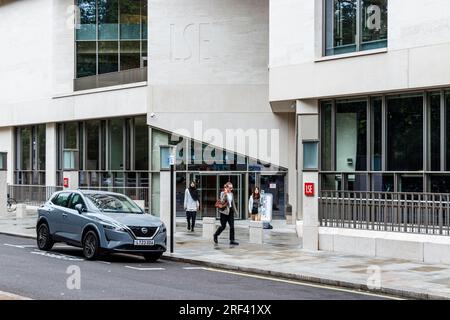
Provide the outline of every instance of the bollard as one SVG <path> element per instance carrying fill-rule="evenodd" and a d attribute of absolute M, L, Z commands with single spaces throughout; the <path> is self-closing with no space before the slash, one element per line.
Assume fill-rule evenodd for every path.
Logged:
<path fill-rule="evenodd" d="M 263 242 L 263 222 L 261 221 L 250 221 L 249 230 L 249 242 L 251 243 L 258 244 L 262 244 Z"/>
<path fill-rule="evenodd" d="M 26 215 L 27 206 L 24 204 L 17 204 L 16 211 L 16 218 L 23 219 Z"/>
<path fill-rule="evenodd" d="M 216 219 L 211 217 L 204 217 L 202 221 L 203 221 L 202 234 L 204 239 L 211 239 L 211 241 L 216 230 L 215 225 Z"/>

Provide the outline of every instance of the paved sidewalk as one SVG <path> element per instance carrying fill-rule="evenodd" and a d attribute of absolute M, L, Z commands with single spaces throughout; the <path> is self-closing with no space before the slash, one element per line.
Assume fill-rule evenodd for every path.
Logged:
<path fill-rule="evenodd" d="M 175 247 L 175 254 L 166 253 L 164 258 L 199 264 L 207 266 L 257 274 L 268 275 L 280 278 L 293 279 L 354 289 L 367 290 L 377 293 L 391 294 L 409 298 L 428 299 L 450 299 L 450 265 L 438 264 L 428 264 L 403 260 L 383 258 L 375 258 L 325 252 L 309 252 L 301 249 L 301 239 L 297 238 L 293 225 L 287 225 L 281 221 L 274 221 L 274 230 L 264 230 L 264 245 L 257 245 L 248 243 L 248 221 L 236 221 L 236 238 L 240 246 L 230 246 L 228 239 L 228 227 L 220 237 L 218 246 L 214 244 L 211 239 L 202 239 L 201 220 L 197 225 L 195 233 L 186 230 L 185 220 L 178 217 Z M 31 216 L 21 220 L 10 216 L 0 218 L 0 233 L 14 234 L 31 237 L 35 236 L 34 226 L 36 218 Z M 381 277 L 375 277 L 378 271 Z"/>

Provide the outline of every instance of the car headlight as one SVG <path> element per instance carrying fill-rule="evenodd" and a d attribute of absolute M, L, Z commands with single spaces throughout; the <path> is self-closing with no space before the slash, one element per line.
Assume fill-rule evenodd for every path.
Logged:
<path fill-rule="evenodd" d="M 161 225 L 160 232 L 162 232 L 163 233 L 167 231 L 165 224 L 164 223 Z"/>
<path fill-rule="evenodd" d="M 124 227 L 118 224 L 113 224 L 109 222 L 106 222 L 102 220 L 100 220 L 102 223 L 103 228 L 106 229 L 114 231 L 124 232 L 126 231 Z"/>

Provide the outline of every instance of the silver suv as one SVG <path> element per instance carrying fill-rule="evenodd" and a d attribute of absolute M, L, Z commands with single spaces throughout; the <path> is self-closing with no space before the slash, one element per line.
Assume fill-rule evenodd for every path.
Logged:
<path fill-rule="evenodd" d="M 116 252 L 142 254 L 147 261 L 156 262 L 166 250 L 167 237 L 165 225 L 157 218 L 144 212 L 134 201 L 124 195 L 110 192 L 79 190 L 65 190 L 54 194 L 47 202 L 38 209 L 38 219 L 36 227 L 37 235 L 37 244 L 40 250 L 50 250 L 56 242 L 63 242 L 83 249 L 84 256 L 90 260 L 97 258 L 99 254 Z"/>

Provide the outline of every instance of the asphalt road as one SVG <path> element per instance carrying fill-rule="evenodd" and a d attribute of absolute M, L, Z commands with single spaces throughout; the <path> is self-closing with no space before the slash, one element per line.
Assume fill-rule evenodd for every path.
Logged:
<path fill-rule="evenodd" d="M 142 257 L 127 255 L 112 255 L 103 257 L 98 261 L 87 261 L 83 259 L 81 250 L 59 243 L 49 252 L 39 251 L 35 244 L 36 240 L 0 235 L 0 291 L 16 294 L 33 299 L 131 299 L 135 300 L 146 299 L 178 300 L 183 299 L 208 300 L 260 300 L 343 299 L 347 300 L 374 299 L 382 299 L 386 297 L 370 295 L 359 292 L 309 285 L 293 281 L 284 281 L 263 277 L 257 277 L 216 269 L 205 268 L 184 263 L 162 260 L 155 263 L 147 263 Z"/>

